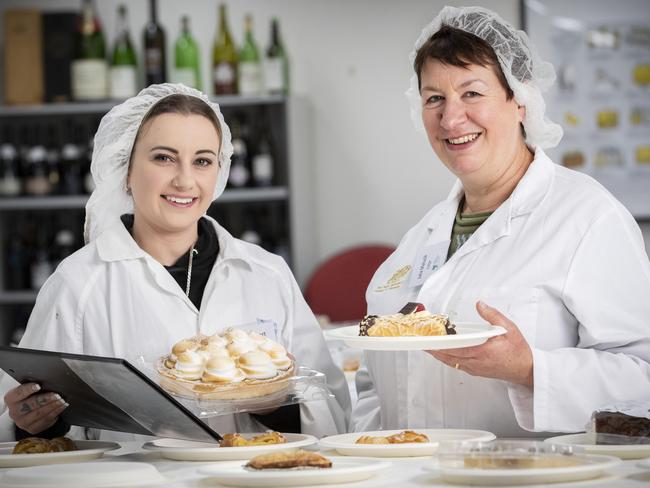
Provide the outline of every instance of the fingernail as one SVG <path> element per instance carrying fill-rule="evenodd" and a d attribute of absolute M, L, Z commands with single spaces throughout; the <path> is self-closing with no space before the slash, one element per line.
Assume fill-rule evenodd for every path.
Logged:
<path fill-rule="evenodd" d="M 31 388 L 33 392 L 37 392 L 40 391 L 41 388 L 39 384 L 34 383 Z"/>
<path fill-rule="evenodd" d="M 63 401 L 63 405 L 65 409 L 66 408 L 70 406 L 69 405 L 67 402 Z"/>
<path fill-rule="evenodd" d="M 57 400 L 61 401 L 62 399 L 60 395 L 56 393 L 53 396 L 54 399 Z"/>
<path fill-rule="evenodd" d="M 477 305 L 481 308 L 486 308 L 487 306 L 484 302 L 479 300 L 477 303 Z"/>

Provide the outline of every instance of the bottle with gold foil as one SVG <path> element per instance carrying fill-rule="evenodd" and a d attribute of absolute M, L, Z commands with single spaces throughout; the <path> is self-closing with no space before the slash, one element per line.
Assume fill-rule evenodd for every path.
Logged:
<path fill-rule="evenodd" d="M 99 20 L 96 16 L 92 0 L 83 0 L 82 8 L 75 37 L 75 56 L 71 66 L 72 95 L 75 100 L 88 101 L 106 99 L 108 95 L 108 67 L 104 37 Z"/>
<path fill-rule="evenodd" d="M 214 91 L 216 95 L 229 94 L 233 94 L 237 93 L 237 65 L 238 59 L 237 50 L 229 29 L 225 4 L 219 5 L 219 29 L 213 47 L 213 75 Z"/>
<path fill-rule="evenodd" d="M 262 73 L 262 68 L 258 49 L 254 38 L 253 29 L 253 20 L 251 14 L 245 15 L 245 40 L 239 56 L 238 87 L 238 91 L 240 95 L 259 95 L 263 92 Z"/>

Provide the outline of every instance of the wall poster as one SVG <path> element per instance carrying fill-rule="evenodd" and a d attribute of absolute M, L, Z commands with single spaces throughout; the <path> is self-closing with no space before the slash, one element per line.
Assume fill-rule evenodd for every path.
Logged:
<path fill-rule="evenodd" d="M 545 93 L 548 117 L 563 126 L 565 133 L 558 147 L 547 151 L 556 163 L 590 174 L 618 198 L 638 220 L 650 220 L 650 1 L 643 0 L 521 0 L 522 24 L 543 59 L 551 62 L 556 69 L 557 79 L 550 91 Z"/>

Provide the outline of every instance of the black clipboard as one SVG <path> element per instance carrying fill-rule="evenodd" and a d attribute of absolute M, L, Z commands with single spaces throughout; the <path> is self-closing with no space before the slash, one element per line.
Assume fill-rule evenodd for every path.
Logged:
<path fill-rule="evenodd" d="M 0 368 L 21 383 L 34 382 L 39 384 L 43 392 L 58 392 L 69 405 L 61 414 L 61 418 L 71 425 L 138 434 L 213 442 L 221 440 L 221 436 L 134 366 L 124 359 L 74 354 L 0 346 Z"/>

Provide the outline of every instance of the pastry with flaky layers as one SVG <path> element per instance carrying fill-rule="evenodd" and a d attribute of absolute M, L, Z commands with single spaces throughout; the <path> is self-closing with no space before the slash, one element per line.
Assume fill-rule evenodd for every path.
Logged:
<path fill-rule="evenodd" d="M 161 376 L 161 385 L 170 392 L 180 395 L 207 400 L 221 400 L 249 398 L 267 395 L 286 389 L 295 369 L 294 362 L 282 345 L 254 332 L 250 333 L 237 329 L 229 329 L 223 333 L 210 336 L 198 336 L 181 340 L 173 346 L 170 354 L 159 359 L 157 369 Z"/>
<path fill-rule="evenodd" d="M 418 443 L 428 443 L 429 439 L 426 435 L 410 430 L 406 430 L 396 434 L 385 436 L 369 436 L 365 435 L 360 437 L 356 440 L 356 444 L 395 444 Z"/>
<path fill-rule="evenodd" d="M 281 433 L 274 431 L 269 431 L 262 434 L 251 437 L 253 438 L 248 439 L 238 433 L 230 434 L 225 434 L 220 442 L 220 447 L 235 447 L 256 446 L 265 445 L 282 444 L 287 443 L 286 437 Z"/>
<path fill-rule="evenodd" d="M 440 314 L 432 314 L 424 309 L 423 305 L 415 303 L 408 303 L 398 314 L 380 316 L 376 315 L 367 315 L 361 322 L 359 326 L 359 336 L 382 337 L 428 336 L 438 336 L 451 334 L 455 334 L 455 326 L 451 324 L 446 315 Z"/>
<path fill-rule="evenodd" d="M 332 468 L 332 462 L 327 458 L 319 453 L 301 450 L 291 452 L 283 451 L 260 455 L 253 458 L 245 465 L 245 468 L 256 470 L 273 469 L 294 469 L 317 468 Z"/>

